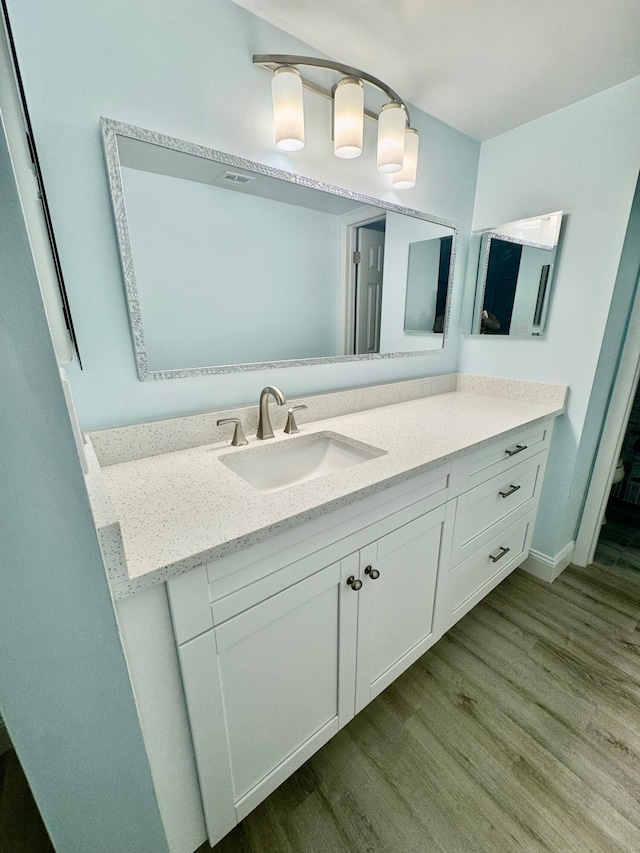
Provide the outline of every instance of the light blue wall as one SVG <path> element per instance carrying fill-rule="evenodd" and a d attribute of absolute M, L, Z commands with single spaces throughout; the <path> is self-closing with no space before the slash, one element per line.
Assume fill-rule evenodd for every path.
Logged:
<path fill-rule="evenodd" d="M 315 53 L 309 47 L 226 0 L 156 0 L 93 2 L 34 0 L 8 0 L 35 133 L 85 368 L 69 371 L 80 417 L 85 428 L 132 422 L 252 401 L 266 382 L 280 384 L 288 395 L 381 382 L 455 370 L 457 362 L 457 335 L 452 336 L 448 350 L 421 357 L 342 365 L 327 365 L 139 384 L 136 377 L 98 129 L 100 115 L 162 132 L 422 210 L 460 223 L 464 234 L 470 225 L 480 144 L 416 109 L 411 120 L 421 134 L 419 178 L 414 190 L 392 191 L 389 177 L 377 174 L 373 153 L 375 126 L 368 121 L 365 134 L 366 155 L 354 161 L 343 161 L 332 154 L 329 102 L 305 92 L 307 147 L 300 153 L 288 155 L 273 150 L 269 73 L 251 65 L 251 54 L 265 52 Z M 453 299 L 453 324 L 458 325 L 460 289 Z"/>
<path fill-rule="evenodd" d="M 612 297 L 640 164 L 640 76 L 482 144 L 473 227 L 482 229 L 551 211 L 566 211 L 551 298 L 546 338 L 514 341 L 501 337 L 465 337 L 460 350 L 460 369 L 465 372 L 570 384 L 569 416 L 558 423 L 544 488 L 533 547 L 554 557 L 574 536 L 593 452 L 578 455 L 585 429 L 599 431 L 604 410 L 587 415 L 610 307 L 616 316 L 607 341 L 620 341 L 625 322 Z"/>
<path fill-rule="evenodd" d="M 157 370 L 338 355 L 339 220 L 336 215 L 178 178 L 125 167 L 123 181 L 140 304 L 150 369 Z"/>
<path fill-rule="evenodd" d="M 167 850 L 117 626 L 62 389 L 3 132 L 0 124 L 0 359 L 0 469 L 3 478 L 0 493 L 0 709 L 56 849 L 65 853 L 163 852 Z"/>

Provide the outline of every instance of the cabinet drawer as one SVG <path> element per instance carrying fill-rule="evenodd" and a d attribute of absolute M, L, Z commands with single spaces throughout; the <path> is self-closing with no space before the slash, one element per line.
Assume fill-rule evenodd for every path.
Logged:
<path fill-rule="evenodd" d="M 474 553 L 449 572 L 446 581 L 446 609 L 445 622 L 441 629 L 446 631 L 486 595 L 528 556 L 535 518 L 535 510 L 528 513 L 510 525 L 506 521 L 497 526 L 497 532 Z"/>
<path fill-rule="evenodd" d="M 548 448 L 554 422 L 550 420 L 533 427 L 524 429 L 514 435 L 494 441 L 467 456 L 461 458 L 454 463 L 452 473 L 452 492 L 458 494 L 471 489 L 491 478 L 502 473 Z"/>
<path fill-rule="evenodd" d="M 546 466 L 547 453 L 543 452 L 514 466 L 470 490 L 458 498 L 452 558 L 454 564 L 463 560 L 474 552 L 478 546 L 474 540 L 486 530 L 529 502 L 531 510 L 537 504 Z"/>

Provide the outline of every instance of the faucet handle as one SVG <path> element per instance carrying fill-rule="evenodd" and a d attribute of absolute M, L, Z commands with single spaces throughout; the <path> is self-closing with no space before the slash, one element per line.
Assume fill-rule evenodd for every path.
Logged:
<path fill-rule="evenodd" d="M 288 416 L 286 425 L 283 431 L 288 434 L 296 433 L 300 432 L 298 427 L 294 416 L 294 412 L 298 410 L 306 410 L 308 407 L 302 403 L 301 405 L 295 406 L 288 409 Z"/>
<path fill-rule="evenodd" d="M 217 426 L 229 423 L 234 423 L 235 427 L 234 434 L 231 442 L 232 446 L 243 446 L 249 444 L 244 433 L 241 421 L 239 418 L 225 418 L 217 421 Z"/>

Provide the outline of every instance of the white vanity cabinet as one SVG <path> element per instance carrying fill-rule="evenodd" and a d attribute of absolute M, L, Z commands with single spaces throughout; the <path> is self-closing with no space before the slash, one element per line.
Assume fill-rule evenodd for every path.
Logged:
<path fill-rule="evenodd" d="M 450 462 L 332 513 L 279 534 L 168 581 L 167 586 L 209 840 L 214 844 L 434 643 L 449 628 L 528 556 L 552 426 L 550 420 L 483 445 Z"/>
<path fill-rule="evenodd" d="M 408 507 L 262 577 L 215 599 L 218 590 L 229 588 L 219 581 L 209 582 L 205 567 L 168 583 L 174 623 L 183 639 L 178 649 L 210 843 L 215 843 L 392 681 L 435 642 L 435 604 L 438 573 L 449 552 L 443 546 L 450 538 L 453 515 L 446 503 L 425 512 L 435 498 L 417 500 Z M 248 548 L 245 558 L 254 577 L 260 564 Z M 210 627 L 202 632 L 203 600 L 210 613 Z M 188 638 L 190 618 L 197 635 Z M 264 567 L 267 572 L 274 565 L 267 557 Z M 344 555 L 326 562 L 335 556 L 336 548 Z M 314 548 L 314 538 L 306 546 Z"/>

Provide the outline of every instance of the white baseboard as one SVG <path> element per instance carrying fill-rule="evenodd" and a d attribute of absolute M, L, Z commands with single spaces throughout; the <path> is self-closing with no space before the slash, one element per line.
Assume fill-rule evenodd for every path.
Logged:
<path fill-rule="evenodd" d="M 533 549 L 530 550 L 529 556 L 520 566 L 520 568 L 538 578 L 550 583 L 554 581 L 570 563 L 574 552 L 575 542 L 570 541 L 554 558 Z"/>

